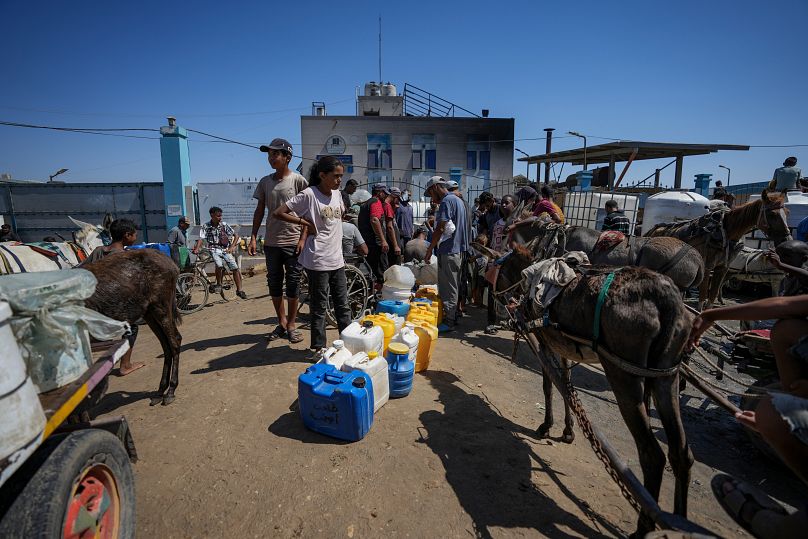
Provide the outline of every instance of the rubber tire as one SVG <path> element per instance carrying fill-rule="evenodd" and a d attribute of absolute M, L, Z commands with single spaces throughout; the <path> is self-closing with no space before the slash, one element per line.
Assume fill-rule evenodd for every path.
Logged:
<path fill-rule="evenodd" d="M 177 291 L 178 309 L 181 314 L 191 314 L 200 310 L 206 306 L 208 301 L 209 293 L 208 287 L 209 285 L 207 281 L 195 273 L 186 273 L 180 275 L 177 282 Z M 186 281 L 191 281 L 194 288 L 198 287 L 198 292 L 202 297 L 202 301 L 197 305 L 191 309 L 178 307 L 182 304 L 179 295 L 179 291 L 182 287 L 181 283 Z"/>
<path fill-rule="evenodd" d="M 65 514 L 73 483 L 87 466 L 93 463 L 104 463 L 111 471 L 118 484 L 120 503 L 120 513 L 119 539 L 130 539 L 135 537 L 135 498 L 133 473 L 128 456 L 120 440 L 110 433 L 97 429 L 89 429 L 68 434 L 58 444 L 33 475 L 9 508 L 0 524 L 0 537 L 24 537 L 28 539 L 46 539 L 62 537 Z"/>
<path fill-rule="evenodd" d="M 237 291 L 235 281 L 233 277 L 233 273 L 230 271 L 224 273 L 222 281 L 222 286 L 220 294 L 223 300 L 228 302 L 237 299 Z"/>

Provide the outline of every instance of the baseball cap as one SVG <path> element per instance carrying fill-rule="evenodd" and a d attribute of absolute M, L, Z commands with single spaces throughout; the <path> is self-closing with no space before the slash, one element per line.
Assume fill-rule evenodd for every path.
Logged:
<path fill-rule="evenodd" d="M 291 144 L 287 140 L 280 138 L 274 138 L 269 145 L 264 145 L 260 146 L 260 151 L 268 153 L 271 150 L 281 150 L 291 154 L 293 153 L 293 149 Z"/>
<path fill-rule="evenodd" d="M 400 199 L 402 195 L 400 188 L 394 187 L 392 188 L 391 188 L 389 193 L 390 195 L 398 197 Z"/>
<path fill-rule="evenodd" d="M 432 176 L 425 185 L 424 192 L 427 193 L 433 186 L 438 185 L 446 185 L 446 180 L 439 176 Z"/>
<path fill-rule="evenodd" d="M 372 188 L 372 192 L 382 191 L 386 194 L 390 194 L 390 189 L 385 184 L 381 183 L 375 183 Z"/>
<path fill-rule="evenodd" d="M 446 182 L 447 188 L 450 192 L 459 188 L 459 183 L 453 180 L 449 180 Z"/>

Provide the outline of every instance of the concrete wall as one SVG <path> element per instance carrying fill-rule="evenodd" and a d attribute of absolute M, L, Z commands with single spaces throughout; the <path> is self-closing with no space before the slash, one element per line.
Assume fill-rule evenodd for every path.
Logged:
<path fill-rule="evenodd" d="M 351 156 L 353 163 L 353 172 L 346 171 L 345 181 L 350 178 L 356 179 L 360 186 L 377 181 L 410 189 L 416 199 L 422 195 L 422 187 L 430 176 L 437 174 L 449 179 L 449 168 L 458 167 L 463 169 L 463 187 L 465 191 L 477 194 L 485 189 L 493 192 L 498 196 L 512 191 L 514 120 L 505 118 L 366 117 L 350 116 L 301 116 L 301 133 L 303 165 L 303 172 L 307 177 L 309 168 L 317 156 L 327 154 L 326 144 L 330 136 L 340 135 L 345 142 L 345 149 L 342 156 Z M 392 168 L 386 175 L 377 170 L 370 172 L 370 180 L 367 166 L 367 133 L 387 133 L 391 135 L 392 157 Z M 412 170 L 412 149 L 413 135 L 434 134 L 436 145 L 436 167 L 434 171 Z M 490 171 L 466 170 L 466 151 L 471 148 L 467 140 L 467 135 L 481 135 L 489 137 L 491 150 Z"/>

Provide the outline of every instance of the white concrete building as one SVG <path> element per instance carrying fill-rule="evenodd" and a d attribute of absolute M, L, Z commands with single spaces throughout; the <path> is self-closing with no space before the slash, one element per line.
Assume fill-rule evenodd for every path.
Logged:
<path fill-rule="evenodd" d="M 314 104 L 312 116 L 301 116 L 302 165 L 304 176 L 315 159 L 329 154 L 341 159 L 346 166 L 346 175 L 343 181 L 354 177 L 363 189 L 378 182 L 410 190 L 415 201 L 421 199 L 424 185 L 432 175 L 458 180 L 469 201 L 486 189 L 498 196 L 512 191 L 514 139 L 514 118 L 491 118 L 478 116 L 447 101 L 406 84 L 404 94 L 399 96 L 392 84 L 367 83 L 364 95 L 357 99 L 357 116 L 328 116 L 323 104 Z"/>

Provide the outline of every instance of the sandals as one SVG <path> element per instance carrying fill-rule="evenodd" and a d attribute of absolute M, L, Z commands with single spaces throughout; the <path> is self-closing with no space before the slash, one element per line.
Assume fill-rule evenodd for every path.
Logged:
<path fill-rule="evenodd" d="M 303 333 L 298 329 L 294 329 L 288 332 L 288 336 L 290 343 L 295 344 L 303 341 L 304 337 Z"/>
<path fill-rule="evenodd" d="M 286 329 L 279 325 L 268 335 L 268 341 L 274 341 L 280 338 L 286 337 L 287 333 Z"/>
<path fill-rule="evenodd" d="M 750 533 L 758 538 L 772 535 L 780 521 L 790 515 L 781 505 L 760 490 L 745 482 L 740 481 L 728 475 L 719 474 L 712 479 L 711 486 L 716 499 L 732 519 Z M 731 491 L 725 493 L 725 487 L 729 482 L 733 487 Z"/>

